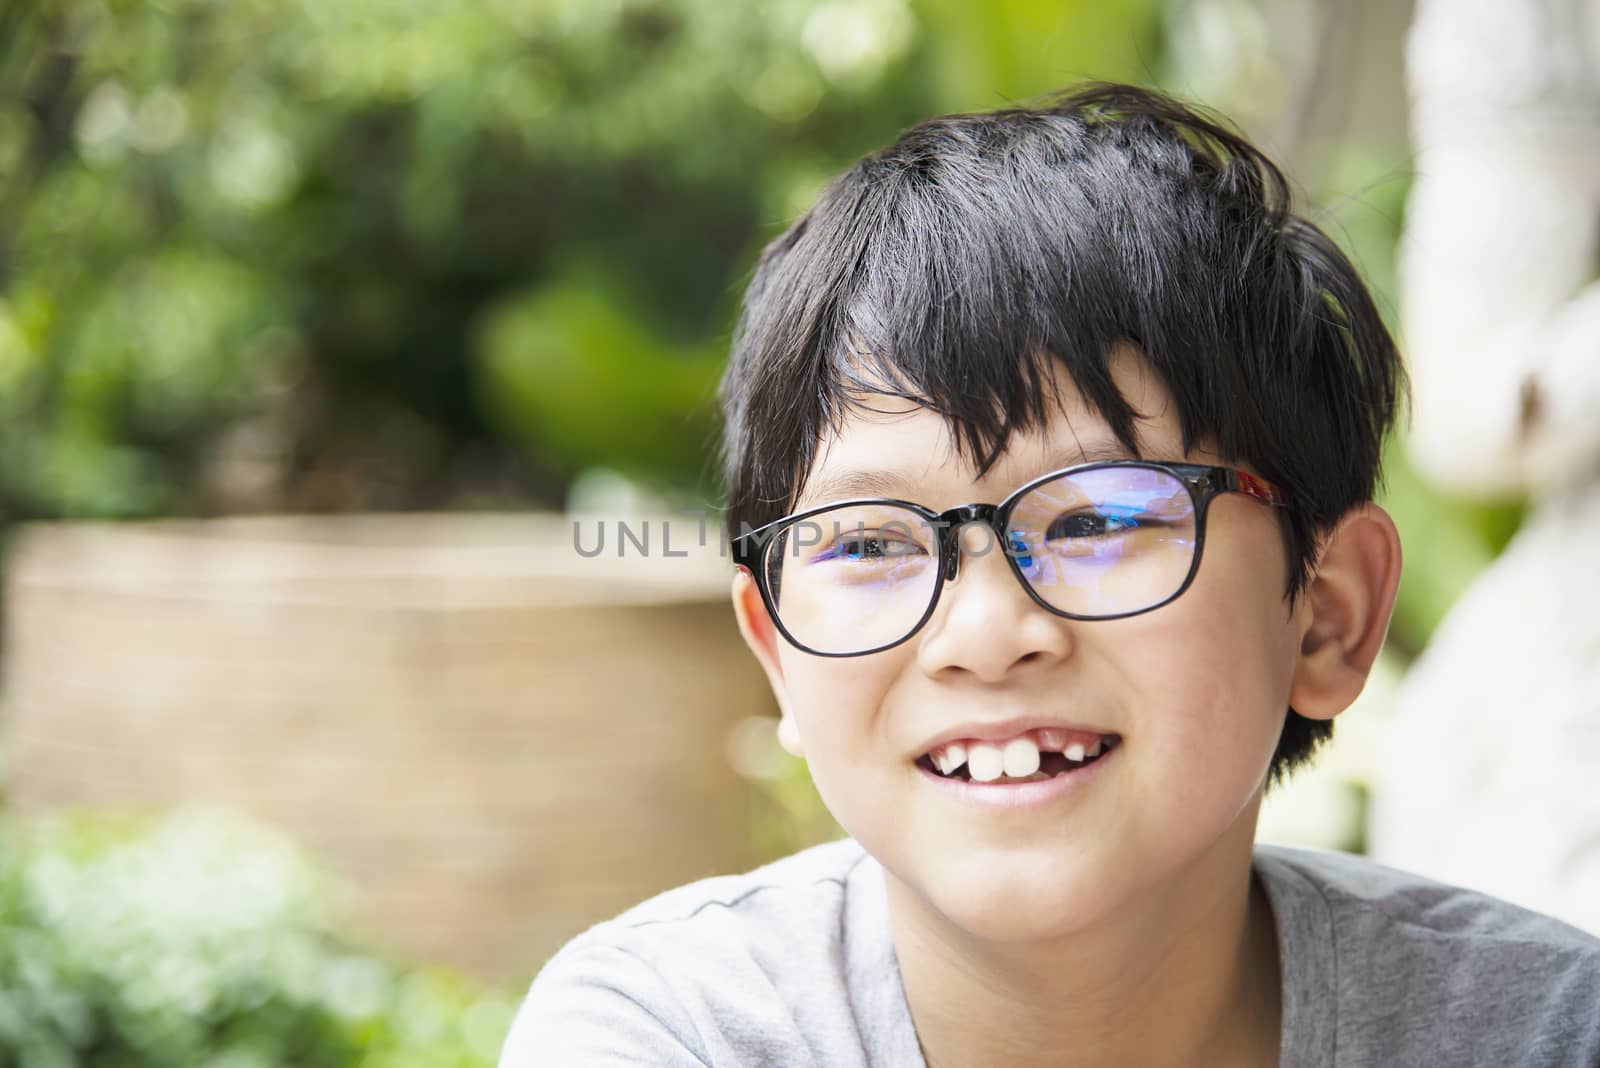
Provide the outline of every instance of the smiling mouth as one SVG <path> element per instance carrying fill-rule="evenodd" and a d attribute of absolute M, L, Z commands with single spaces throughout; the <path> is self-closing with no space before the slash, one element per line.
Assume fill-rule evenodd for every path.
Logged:
<path fill-rule="evenodd" d="M 1121 743 L 1121 735 L 1105 735 L 1088 748 L 1080 744 L 1068 746 L 1065 752 L 1035 746 L 1027 739 L 1014 740 L 1004 746 L 954 743 L 940 747 L 917 759 L 914 764 L 926 772 L 945 779 L 997 786 L 1045 781 L 1078 771 L 1103 758 Z"/>

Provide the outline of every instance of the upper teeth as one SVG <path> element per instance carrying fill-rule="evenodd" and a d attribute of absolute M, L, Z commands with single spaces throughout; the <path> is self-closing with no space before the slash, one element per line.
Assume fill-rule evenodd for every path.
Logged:
<path fill-rule="evenodd" d="M 1005 755 L 1001 749 L 992 745 L 980 743 L 973 746 L 968 755 L 967 763 L 970 775 L 975 781 L 988 782 L 997 779 L 1005 770 Z"/>
<path fill-rule="evenodd" d="M 928 754 L 930 761 L 941 774 L 949 776 L 966 763 L 971 779 L 980 782 L 991 782 L 1003 775 L 1014 778 L 1024 778 L 1039 771 L 1041 742 L 1044 748 L 1059 752 L 1074 764 L 1099 755 L 1103 748 L 1103 738 L 1097 737 L 1087 745 L 1078 740 L 1064 745 L 1065 732 L 1047 729 L 1021 735 L 1004 743 L 974 742 L 969 746 L 961 742 L 952 742 L 935 748 Z"/>
<path fill-rule="evenodd" d="M 1010 777 L 1024 777 L 1038 771 L 1040 766 L 1040 757 L 1038 747 L 1029 739 L 1024 737 L 1015 739 L 1007 743 L 1002 751 L 1004 773 Z"/>
<path fill-rule="evenodd" d="M 966 748 L 960 742 L 954 742 L 936 749 L 930 755 L 939 771 L 943 774 L 948 775 L 952 773 L 969 759 Z"/>

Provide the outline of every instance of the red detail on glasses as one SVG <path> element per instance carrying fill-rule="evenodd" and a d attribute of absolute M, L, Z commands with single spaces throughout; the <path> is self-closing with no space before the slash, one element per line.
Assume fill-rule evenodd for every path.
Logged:
<path fill-rule="evenodd" d="M 1242 471 L 1235 471 L 1239 492 L 1253 497 L 1267 504 L 1275 506 L 1287 506 L 1287 499 L 1283 492 L 1270 482 Z"/>

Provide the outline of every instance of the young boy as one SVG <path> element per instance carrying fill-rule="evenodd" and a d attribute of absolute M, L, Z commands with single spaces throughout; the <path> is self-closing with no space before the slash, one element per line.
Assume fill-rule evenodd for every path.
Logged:
<path fill-rule="evenodd" d="M 782 744 L 806 760 L 823 800 L 850 836 L 741 876 L 711 879 L 664 894 L 573 940 L 537 977 L 502 1055 L 502 1066 L 903 1066 L 1600 1065 L 1600 942 L 1546 917 L 1342 855 L 1253 845 L 1264 789 L 1308 759 L 1361 689 L 1385 635 L 1401 565 L 1396 528 L 1371 499 L 1403 375 L 1394 346 L 1350 263 L 1322 233 L 1293 213 L 1280 171 L 1236 135 L 1155 92 L 1089 85 L 1040 107 L 933 119 L 847 172 L 764 255 L 748 290 L 724 390 L 734 613 L 779 700 Z"/>

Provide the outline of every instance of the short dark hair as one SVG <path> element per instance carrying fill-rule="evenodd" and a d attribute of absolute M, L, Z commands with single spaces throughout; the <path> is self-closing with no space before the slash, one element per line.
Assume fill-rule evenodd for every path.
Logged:
<path fill-rule="evenodd" d="M 1224 123 L 1153 90 L 1093 82 L 1057 94 L 1038 106 L 942 117 L 919 124 L 836 179 L 808 212 L 765 248 L 747 288 L 721 388 L 727 526 L 731 536 L 787 514 L 802 490 L 823 433 L 865 396 L 887 394 L 915 401 L 945 418 L 957 448 L 984 472 L 1000 457 L 1011 435 L 1043 424 L 1061 368 L 1134 456 L 1133 412 L 1110 378 L 1107 362 L 1118 345 L 1133 344 L 1174 396 L 1185 450 L 1206 442 L 1228 462 L 1244 462 L 1286 491 L 1290 506 L 1282 512 L 1291 607 L 1313 572 L 1320 536 L 1376 491 L 1383 438 L 1393 423 L 1404 377 L 1396 347 L 1355 267 L 1321 229 L 1292 211 L 1290 189 L 1279 167 Z M 1309 759 L 1333 727 L 1289 711 L 1269 773 L 1275 783 Z"/>

